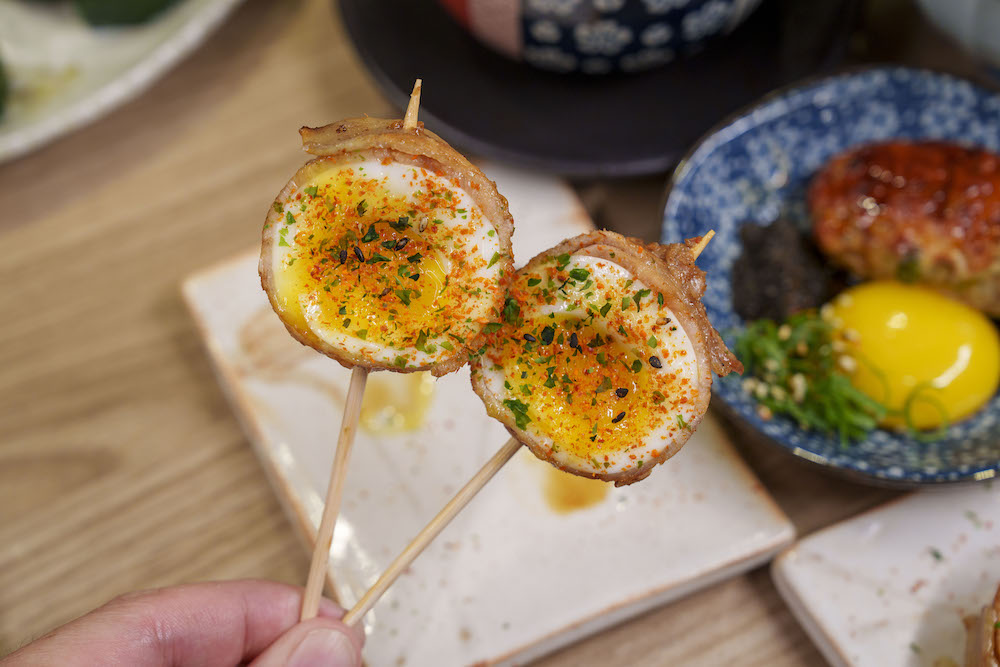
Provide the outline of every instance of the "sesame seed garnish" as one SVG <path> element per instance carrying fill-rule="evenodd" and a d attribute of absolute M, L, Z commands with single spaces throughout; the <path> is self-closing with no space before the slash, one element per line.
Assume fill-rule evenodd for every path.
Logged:
<path fill-rule="evenodd" d="M 531 334 L 524 334 L 523 339 L 529 342 L 536 342 L 537 338 Z"/>
<path fill-rule="evenodd" d="M 392 291 L 392 287 L 387 287 L 380 293 L 379 297 L 383 297 L 387 295 Z"/>
<path fill-rule="evenodd" d="M 617 423 L 621 421 L 625 416 L 625 411 L 621 411 L 617 416 L 612 419 L 612 423 Z"/>
<path fill-rule="evenodd" d="M 624 398 L 628 393 L 628 389 L 626 388 L 618 388 L 615 392 L 618 397 L 620 398 Z"/>
<path fill-rule="evenodd" d="M 662 363 L 660 359 L 656 356 L 651 356 L 649 359 L 649 364 L 655 368 L 659 369 L 662 368 Z"/>
<path fill-rule="evenodd" d="M 403 238 L 398 241 L 395 246 L 396 251 L 402 250 L 407 244 L 409 241 L 409 237 Z"/>
<path fill-rule="evenodd" d="M 364 255 L 362 251 L 359 246 L 356 245 L 354 248 L 354 253 L 357 258 L 359 262 L 364 262 Z"/>
<path fill-rule="evenodd" d="M 575 348 L 579 347 L 578 337 L 575 332 L 570 335 L 569 344 L 571 348 Z"/>
<path fill-rule="evenodd" d="M 339 254 L 339 260 L 341 264 L 345 263 L 347 258 L 347 253 L 346 248 L 345 250 L 341 250 Z"/>

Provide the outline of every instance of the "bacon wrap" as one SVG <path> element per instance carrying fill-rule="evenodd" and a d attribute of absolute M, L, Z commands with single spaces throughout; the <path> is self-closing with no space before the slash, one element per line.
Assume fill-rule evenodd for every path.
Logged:
<path fill-rule="evenodd" d="M 303 127 L 299 130 L 305 152 L 318 156 L 301 167 L 279 194 L 275 201 L 282 204 L 298 188 L 297 184 L 308 182 L 311 175 L 330 165 L 369 157 L 420 167 L 458 181 L 462 189 L 480 208 L 484 216 L 495 229 L 502 251 L 505 275 L 513 274 L 511 239 L 514 226 L 506 198 L 499 193 L 494 182 L 441 138 L 418 123 L 416 128 L 404 129 L 402 120 L 366 118 L 344 119 L 318 128 Z M 399 367 L 374 361 L 339 349 L 323 341 L 310 330 L 291 326 L 281 318 L 293 338 L 350 368 L 356 367 L 405 373 L 426 370 L 438 377 L 460 369 L 468 361 L 468 352 L 481 346 L 481 335 L 468 341 L 465 347 L 456 344 L 454 353 L 431 365 Z M 268 212 L 264 227 L 259 272 L 262 285 L 275 311 L 281 315 L 273 274 L 272 249 L 282 216 L 272 206 Z M 498 311 L 504 303 L 501 298 L 494 306 Z"/>
<path fill-rule="evenodd" d="M 690 239 L 684 243 L 664 245 L 644 242 L 607 231 L 594 231 L 571 238 L 535 256 L 520 272 L 531 272 L 551 258 L 564 254 L 584 254 L 605 259 L 621 266 L 649 287 L 664 294 L 664 305 L 673 311 L 677 322 L 690 340 L 698 362 L 698 398 L 695 405 L 698 415 L 684 435 L 680 435 L 645 466 L 611 474 L 598 474 L 565 467 L 552 458 L 549 447 L 528 432 L 517 428 L 514 416 L 502 403 L 502 397 L 493 394 L 480 373 L 472 373 L 473 390 L 482 398 L 489 415 L 501 421 L 512 435 L 528 447 L 537 457 L 573 474 L 614 482 L 616 486 L 628 485 L 646 478 L 657 464 L 664 462 L 679 451 L 698 425 L 707 410 L 711 396 L 712 372 L 722 375 L 743 372 L 743 365 L 729 350 L 719 334 L 712 326 L 700 299 L 706 288 L 705 273 L 695 265 L 695 258 L 691 251 L 701 238 Z"/>

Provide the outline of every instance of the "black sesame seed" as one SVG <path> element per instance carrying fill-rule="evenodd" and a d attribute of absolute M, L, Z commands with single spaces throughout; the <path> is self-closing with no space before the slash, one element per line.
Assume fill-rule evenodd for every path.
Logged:
<path fill-rule="evenodd" d="M 380 293 L 379 297 L 383 297 L 387 295 L 392 291 L 392 287 L 387 287 Z"/>
<path fill-rule="evenodd" d="M 531 334 L 524 334 L 523 338 L 527 341 L 530 342 L 536 342 L 537 338 Z"/>
<path fill-rule="evenodd" d="M 347 258 L 347 251 L 345 250 L 341 250 L 339 254 L 339 260 L 341 264 L 345 263 Z"/>
<path fill-rule="evenodd" d="M 553 341 L 555 333 L 554 328 L 547 326 L 543 328 L 541 334 L 542 340 L 544 344 L 551 344 Z"/>
<path fill-rule="evenodd" d="M 409 238 L 403 238 L 398 241 L 395 246 L 395 250 L 398 251 L 403 249 L 407 244 L 409 240 Z"/>
<path fill-rule="evenodd" d="M 578 337 L 575 332 L 570 335 L 569 344 L 571 348 L 576 348 L 579 346 Z"/>
<path fill-rule="evenodd" d="M 360 263 L 365 261 L 363 252 L 362 251 L 359 246 L 355 246 L 354 249 L 354 253 Z"/>
<path fill-rule="evenodd" d="M 651 356 L 649 359 L 649 364 L 657 369 L 662 368 L 662 363 L 660 359 L 656 356 Z"/>
<path fill-rule="evenodd" d="M 624 398 L 628 393 L 628 389 L 626 388 L 618 388 L 615 392 L 618 397 L 620 398 Z"/>
<path fill-rule="evenodd" d="M 619 413 L 616 417 L 612 419 L 612 423 L 617 423 L 621 421 L 625 416 L 625 412 L 624 411 Z"/>

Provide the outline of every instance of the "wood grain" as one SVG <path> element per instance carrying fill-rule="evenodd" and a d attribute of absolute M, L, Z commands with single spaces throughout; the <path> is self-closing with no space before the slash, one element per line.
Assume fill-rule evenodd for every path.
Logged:
<path fill-rule="evenodd" d="M 217 385 L 177 289 L 183 276 L 257 243 L 264 213 L 274 194 L 303 160 L 296 129 L 344 117 L 391 112 L 359 64 L 327 0 L 284 1 L 249 0 L 214 37 L 139 99 L 90 126 L 14 163 L 0 166 L 0 280 L 0 436 L 0 655 L 125 591 L 199 580 L 255 576 L 301 584 L 309 564 Z M 547 667 L 610 665 L 763 665 L 785 667 L 820 664 L 820 657 L 777 596 L 766 569 L 759 569 L 588 639 L 538 663 Z M 741 451 L 804 533 L 880 502 L 893 494 L 833 480 L 741 435 Z M 629 234 L 655 239 L 662 180 L 644 179 L 627 183 L 590 184 L 584 194 L 600 221 Z"/>
<path fill-rule="evenodd" d="M 335 528 L 340 510 L 343 491 L 356 432 L 360 418 L 362 401 L 369 372 L 367 368 L 357 366 L 352 369 L 351 378 L 339 431 L 331 474 L 329 478 L 323 512 L 317 531 L 301 605 L 300 621 L 306 621 L 317 616 L 330 565 L 330 551 Z"/>

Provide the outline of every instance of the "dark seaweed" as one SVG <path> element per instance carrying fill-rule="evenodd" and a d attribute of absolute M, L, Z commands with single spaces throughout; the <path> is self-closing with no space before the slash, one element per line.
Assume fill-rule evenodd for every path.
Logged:
<path fill-rule="evenodd" d="M 780 321 L 797 312 L 821 306 L 843 289 L 846 283 L 846 274 L 828 265 L 809 237 L 788 220 L 780 219 L 767 226 L 748 224 L 741 226 L 742 254 L 735 262 L 732 271 L 733 300 L 736 312 L 746 321 L 764 318 Z"/>

